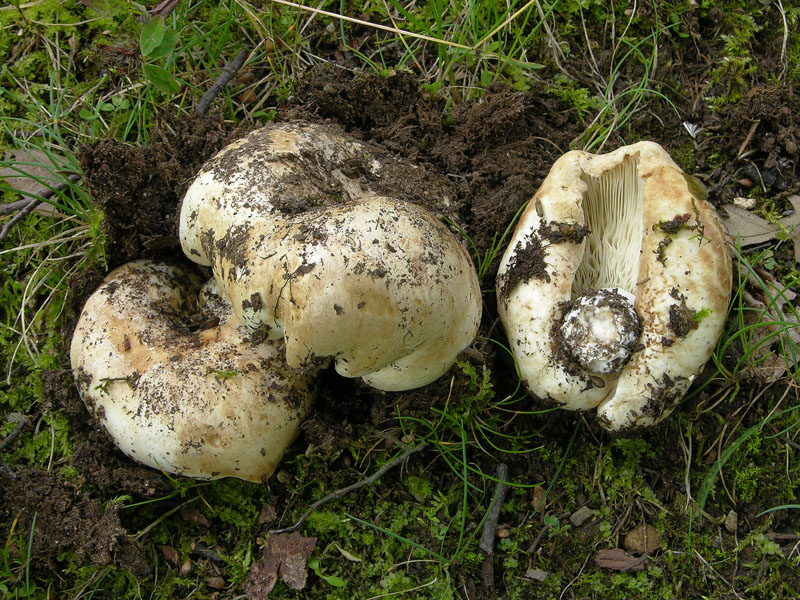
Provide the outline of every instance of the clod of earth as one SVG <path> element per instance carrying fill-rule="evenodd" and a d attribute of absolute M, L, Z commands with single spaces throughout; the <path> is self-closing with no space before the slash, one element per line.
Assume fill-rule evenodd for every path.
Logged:
<path fill-rule="evenodd" d="M 271 475 L 286 447 L 293 441 L 310 406 L 313 393 L 312 372 L 298 374 L 284 363 L 280 341 L 256 341 L 234 316 L 229 302 L 219 294 L 215 281 L 204 284 L 193 270 L 177 265 L 138 260 L 114 270 L 86 302 L 71 343 L 71 364 L 80 393 L 91 414 L 104 426 L 121 450 L 137 461 L 167 472 L 208 479 L 232 476 L 256 482 Z"/>
<path fill-rule="evenodd" d="M 640 142 L 601 156 L 573 150 L 558 160 L 521 217 L 497 274 L 498 308 L 523 380 L 534 395 L 558 403 L 571 410 L 597 409 L 599 420 L 607 430 L 620 431 L 657 424 L 673 411 L 709 358 L 724 323 L 731 287 L 731 261 L 723 232 L 713 208 L 707 202 L 705 188 L 694 178 L 683 173 L 660 146 L 652 142 Z"/>
<path fill-rule="evenodd" d="M 387 158 L 371 156 L 365 147 L 330 126 L 284 123 L 258 130 L 230 145 L 203 167 L 184 197 L 180 217 L 180 239 L 185 253 L 194 261 L 210 267 L 241 323 L 271 339 L 285 338 L 287 363 L 299 369 L 332 357 L 339 375 L 362 378 L 371 386 L 385 390 L 406 390 L 426 385 L 444 374 L 477 333 L 482 308 L 477 274 L 463 246 L 435 216 L 408 202 L 375 194 L 368 183 L 380 178 Z"/>

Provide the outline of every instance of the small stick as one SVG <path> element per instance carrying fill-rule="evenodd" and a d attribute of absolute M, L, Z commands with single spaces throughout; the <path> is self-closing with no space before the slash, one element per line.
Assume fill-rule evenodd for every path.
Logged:
<path fill-rule="evenodd" d="M 26 207 L 32 202 L 36 200 L 35 198 L 27 197 L 17 201 L 7 203 L 0 205 L 0 216 L 4 216 L 10 214 Z"/>
<path fill-rule="evenodd" d="M 350 492 L 372 484 L 393 467 L 404 463 L 414 454 L 420 452 L 427 444 L 426 440 L 422 442 L 413 447 L 406 447 L 403 453 L 399 455 L 395 458 L 383 464 L 374 474 L 369 477 L 344 488 L 339 489 L 332 492 L 313 503 L 302 517 L 293 525 L 287 528 L 269 531 L 269 535 L 275 535 L 296 532 L 314 511 L 321 506 L 332 500 L 340 497 Z"/>
<path fill-rule="evenodd" d="M 485 554 L 482 569 L 482 574 L 483 584 L 486 589 L 494 589 L 494 576 L 493 565 L 494 543 L 495 536 L 501 510 L 508 487 L 506 480 L 508 468 L 506 464 L 500 463 L 497 468 L 496 475 L 497 482 L 493 499 L 489 511 L 488 515 L 484 523 L 480 544 L 480 548 Z"/>
<path fill-rule="evenodd" d="M 29 202 L 6 223 L 0 231 L 0 242 L 4 240 L 9 234 L 12 228 L 34 210 L 42 201 L 38 199 L 31 198 Z"/>
<path fill-rule="evenodd" d="M 28 417 L 18 414 L 12 413 L 8 418 L 8 422 L 16 421 L 16 425 L 14 429 L 0 444 L 0 452 L 6 448 L 19 436 L 22 431 L 29 423 Z"/>
<path fill-rule="evenodd" d="M 180 0 L 164 0 L 156 6 L 150 10 L 151 13 L 158 16 L 166 16 L 172 12 L 176 7 L 179 1 Z"/>
<path fill-rule="evenodd" d="M 760 119 L 752 123 L 752 124 L 745 139 L 738 150 L 737 159 L 741 159 L 744 154 L 747 147 L 750 143 L 760 123 Z"/>
<path fill-rule="evenodd" d="M 784 533 L 768 532 L 766 535 L 767 538 L 773 541 L 795 541 L 800 540 L 800 535 L 792 533 Z"/>
<path fill-rule="evenodd" d="M 0 457 L 0 471 L 9 479 L 13 480 L 17 478 L 17 476 L 7 463 Z"/>
<path fill-rule="evenodd" d="M 0 452 L 6 448 L 19 436 L 22 431 L 30 422 L 27 416 L 16 413 L 11 413 L 8 418 L 9 422 L 16 421 L 16 425 L 14 429 L 0 444 Z M 0 457 L 0 471 L 8 478 L 12 480 L 16 479 L 17 476 L 8 464 Z"/>
<path fill-rule="evenodd" d="M 531 545 L 526 552 L 529 554 L 533 554 L 537 550 L 543 539 L 545 535 L 550 530 L 550 526 L 547 524 L 545 524 Z"/>
<path fill-rule="evenodd" d="M 202 115 L 208 111 L 212 102 L 222 89 L 226 86 L 236 73 L 243 65 L 249 53 L 248 48 L 243 48 L 230 63 L 223 68 L 221 73 L 205 94 L 201 98 L 198 103 L 196 109 L 196 113 Z"/>
<path fill-rule="evenodd" d="M 211 560 L 217 562 L 224 562 L 224 560 L 215 550 L 208 548 L 192 543 L 189 552 L 191 554 L 197 555 Z"/>

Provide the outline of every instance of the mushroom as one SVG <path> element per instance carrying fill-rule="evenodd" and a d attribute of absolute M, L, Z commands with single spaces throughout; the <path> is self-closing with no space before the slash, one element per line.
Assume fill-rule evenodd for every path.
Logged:
<path fill-rule="evenodd" d="M 270 476 L 285 449 L 297 435 L 300 422 L 308 413 L 313 393 L 311 374 L 298 374 L 283 363 L 281 342 L 256 343 L 234 317 L 229 303 L 219 293 L 213 280 L 201 289 L 201 281 L 195 272 L 183 266 L 140 260 L 122 266 L 110 273 L 84 306 L 71 343 L 71 365 L 83 402 L 124 453 L 140 462 L 163 471 L 206 479 L 232 476 L 255 482 Z"/>
<path fill-rule="evenodd" d="M 361 377 L 370 385 L 381 390 L 406 390 L 429 384 L 448 370 L 459 353 L 474 340 L 481 314 L 481 295 L 475 270 L 463 246 L 435 216 L 418 206 L 374 193 L 365 181 L 381 177 L 382 162 L 372 157 L 363 145 L 329 127 L 285 123 L 260 129 L 224 149 L 202 168 L 183 199 L 180 217 L 180 238 L 185 254 L 200 264 L 210 265 L 223 293 L 230 298 L 237 317 L 249 328 L 271 339 L 285 338 L 287 364 L 298 369 L 332 356 L 338 373 L 347 377 Z M 352 172 L 354 160 L 362 176 Z"/>
<path fill-rule="evenodd" d="M 597 409 L 600 423 L 610 431 L 620 431 L 657 424 L 672 412 L 711 355 L 725 320 L 731 287 L 731 261 L 721 227 L 701 182 L 681 171 L 662 147 L 652 142 L 640 142 L 601 156 L 575 150 L 559 158 L 524 212 L 501 262 L 497 280 L 498 309 L 523 380 L 532 394 L 572 410 Z"/>

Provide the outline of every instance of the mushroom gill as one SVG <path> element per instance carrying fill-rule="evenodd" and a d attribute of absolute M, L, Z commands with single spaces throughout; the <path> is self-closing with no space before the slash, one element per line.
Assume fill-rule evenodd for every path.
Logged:
<path fill-rule="evenodd" d="M 622 160 L 619 165 L 596 176 L 585 172 L 580 175 L 587 188 L 581 201 L 587 230 L 583 257 L 576 273 L 572 288 L 574 298 L 587 291 L 610 288 L 620 288 L 634 295 L 637 280 L 642 237 L 644 180 L 638 175 L 638 158 L 629 155 Z"/>

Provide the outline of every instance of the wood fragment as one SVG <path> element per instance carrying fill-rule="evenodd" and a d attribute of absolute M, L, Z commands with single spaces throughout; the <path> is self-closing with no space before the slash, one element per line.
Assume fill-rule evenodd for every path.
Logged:
<path fill-rule="evenodd" d="M 0 243 L 7 237 L 14 226 L 34 210 L 42 201 L 38 199 L 30 199 L 30 201 L 10 219 L 5 224 L 0 231 Z"/>
<path fill-rule="evenodd" d="M 506 481 L 508 469 L 504 462 L 497 465 L 496 476 L 497 481 L 493 498 L 486 520 L 484 522 L 480 544 L 480 548 L 485 554 L 482 566 L 482 577 L 484 589 L 493 589 L 495 586 L 493 565 L 494 543 L 495 536 L 501 510 L 508 487 Z"/>
<path fill-rule="evenodd" d="M 244 64 L 250 49 L 242 48 L 233 60 L 223 68 L 221 73 L 205 94 L 201 98 L 198 103 L 196 109 L 196 113 L 202 115 L 206 113 L 214 99 L 224 87 L 228 84 L 235 74 Z"/>
<path fill-rule="evenodd" d="M 393 467 L 404 463 L 414 454 L 419 453 L 428 443 L 424 441 L 412 447 L 406 446 L 403 453 L 384 464 L 372 475 L 349 486 L 334 491 L 313 503 L 302 517 L 293 525 L 287 528 L 269 531 L 269 535 L 277 535 L 291 533 L 297 531 L 314 511 L 321 506 L 332 500 L 343 496 L 362 487 L 372 484 Z"/>
<path fill-rule="evenodd" d="M 602 549 L 598 551 L 595 557 L 595 564 L 600 568 L 618 571 L 637 571 L 645 569 L 648 563 L 648 558 L 645 556 L 628 556 L 622 548 L 614 548 L 612 549 Z"/>

